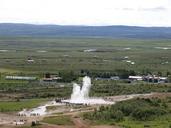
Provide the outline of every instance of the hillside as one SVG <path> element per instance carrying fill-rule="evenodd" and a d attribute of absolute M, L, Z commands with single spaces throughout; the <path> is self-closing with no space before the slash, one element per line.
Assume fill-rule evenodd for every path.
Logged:
<path fill-rule="evenodd" d="M 22 24 L 17 24 L 5 23 L 1 23 L 0 26 L 0 36 L 57 36 L 70 37 L 74 36 L 89 37 L 102 37 L 121 38 L 128 38 L 153 39 L 170 39 L 171 37 L 171 27 L 145 27 L 125 26 L 69 26 L 49 25 L 42 25 Z"/>

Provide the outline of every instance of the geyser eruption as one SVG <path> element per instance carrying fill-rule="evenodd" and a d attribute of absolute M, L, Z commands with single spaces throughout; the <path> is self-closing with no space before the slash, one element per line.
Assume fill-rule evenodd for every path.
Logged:
<path fill-rule="evenodd" d="M 90 77 L 86 76 L 83 78 L 82 87 L 83 88 L 79 87 L 81 86 L 75 83 L 73 85 L 73 91 L 71 95 L 71 99 L 67 100 L 63 100 L 62 102 L 65 102 L 77 104 L 113 104 L 113 102 L 105 101 L 104 99 L 100 98 L 89 98 L 89 93 L 91 86 L 91 81 Z"/>
<path fill-rule="evenodd" d="M 91 87 L 91 81 L 90 77 L 86 76 L 83 78 L 83 84 L 82 89 L 78 84 L 74 83 L 73 86 L 73 93 L 71 95 L 71 102 L 76 102 L 74 101 L 80 102 L 89 98 L 89 91 Z"/>
<path fill-rule="evenodd" d="M 82 97 L 87 98 L 89 97 L 89 91 L 91 87 L 91 81 L 90 77 L 86 76 L 83 78 L 83 85 L 81 91 L 81 93 Z"/>
<path fill-rule="evenodd" d="M 75 83 L 73 85 L 73 93 L 71 95 L 71 100 L 74 100 L 79 98 L 80 96 L 81 91 L 79 90 L 81 89 L 79 85 Z"/>

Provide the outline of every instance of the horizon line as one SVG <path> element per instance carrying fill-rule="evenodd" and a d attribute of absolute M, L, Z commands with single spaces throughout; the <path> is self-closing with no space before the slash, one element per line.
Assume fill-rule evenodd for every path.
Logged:
<path fill-rule="evenodd" d="M 125 26 L 130 27 L 141 27 L 148 28 L 152 27 L 161 28 L 159 27 L 167 28 L 171 28 L 171 26 L 152 26 L 138 25 L 130 25 L 116 24 L 110 24 L 106 25 L 108 24 L 104 25 L 106 24 L 102 25 L 97 25 L 91 24 L 93 25 L 79 24 L 62 24 L 48 23 L 33 23 L 19 22 L 0 22 L 0 24 L 19 24 L 28 25 L 43 26 L 47 25 L 52 26 L 73 26 L 78 27 L 76 26 L 80 27 L 78 26 L 82 27 L 80 26 L 85 27 L 107 27 L 118 26 L 125 27 L 123 26 L 127 27 Z"/>

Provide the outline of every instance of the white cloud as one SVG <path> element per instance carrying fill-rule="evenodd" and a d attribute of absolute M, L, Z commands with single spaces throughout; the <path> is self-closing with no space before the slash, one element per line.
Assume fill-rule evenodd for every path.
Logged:
<path fill-rule="evenodd" d="M 151 26 L 171 26 L 171 9 L 169 5 L 171 5 L 171 0 L 114 0 L 0 0 L 0 22 L 21 22 L 28 23 L 51 24 L 62 24 L 85 25 L 130 25 Z"/>
<path fill-rule="evenodd" d="M 159 6 L 160 7 L 150 8 L 139 8 L 140 11 L 163 11 L 167 10 L 167 8 Z"/>

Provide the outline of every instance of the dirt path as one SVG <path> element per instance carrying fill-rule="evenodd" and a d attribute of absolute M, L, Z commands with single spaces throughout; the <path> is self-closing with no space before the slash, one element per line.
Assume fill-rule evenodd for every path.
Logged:
<path fill-rule="evenodd" d="M 56 125 L 43 123 L 43 126 L 40 128 L 75 128 L 75 126 L 71 126 L 63 125 Z"/>
<path fill-rule="evenodd" d="M 72 116 L 72 120 L 75 125 L 75 128 L 89 128 L 91 127 L 80 118 L 73 118 Z"/>
<path fill-rule="evenodd" d="M 92 126 L 89 128 L 121 128 L 117 126 L 102 125 L 98 126 L 100 125 L 96 126 Z"/>

